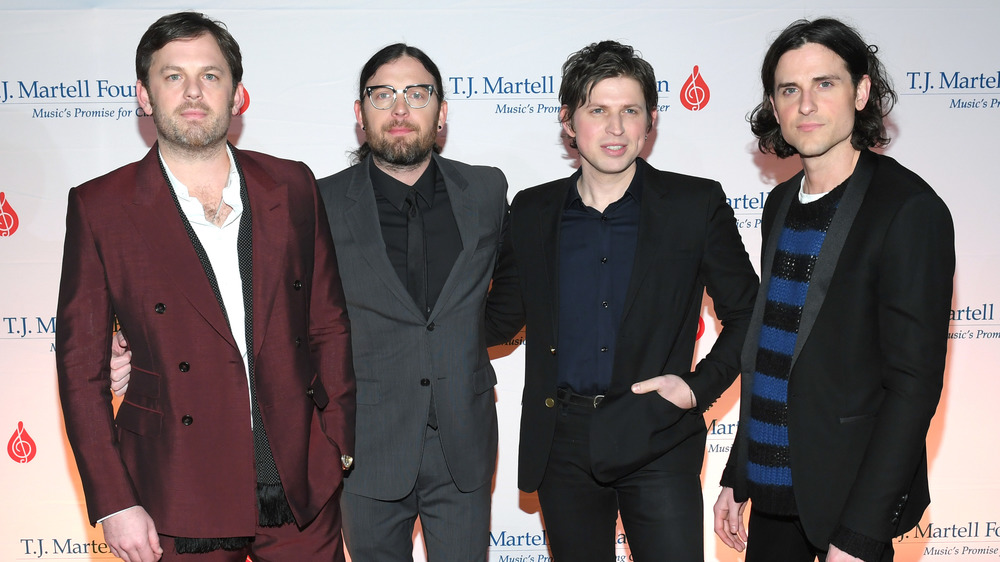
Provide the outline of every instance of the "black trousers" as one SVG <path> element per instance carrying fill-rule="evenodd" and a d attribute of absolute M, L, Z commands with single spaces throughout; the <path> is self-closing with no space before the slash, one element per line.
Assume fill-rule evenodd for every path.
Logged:
<path fill-rule="evenodd" d="M 745 562 L 813 562 L 818 558 L 820 562 L 825 561 L 828 545 L 817 546 L 810 543 L 806 537 L 799 518 L 795 516 L 776 516 L 753 510 L 752 505 L 747 529 L 749 537 Z M 891 544 L 886 547 L 880 562 L 892 562 L 894 552 Z"/>
<path fill-rule="evenodd" d="M 632 560 L 640 562 L 704 562 L 703 508 L 700 473 L 671 470 L 675 464 L 669 456 L 677 454 L 695 454 L 700 460 L 704 453 L 703 439 L 694 439 L 690 445 L 686 443 L 631 474 L 610 483 L 600 483 L 593 477 L 590 466 L 590 429 L 594 407 L 560 403 L 556 428 L 545 474 L 537 492 L 552 555 L 556 561 L 587 562 L 613 562 L 618 539 L 615 535 L 617 517 L 620 513 Z"/>

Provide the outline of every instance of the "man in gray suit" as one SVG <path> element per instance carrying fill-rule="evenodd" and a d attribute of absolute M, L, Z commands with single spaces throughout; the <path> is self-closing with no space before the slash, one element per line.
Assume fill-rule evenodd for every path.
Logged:
<path fill-rule="evenodd" d="M 489 535 L 491 484 L 497 449 L 497 426 L 494 391 L 496 377 L 487 353 L 484 330 L 485 303 L 506 216 L 506 179 L 497 168 L 471 166 L 439 157 L 436 139 L 448 116 L 441 76 L 435 64 L 420 49 L 396 43 L 377 52 L 362 69 L 354 114 L 368 139 L 355 154 L 357 164 L 319 182 L 335 241 L 351 324 L 357 384 L 357 460 L 346 478 L 342 505 L 346 545 L 353 561 L 411 561 L 413 524 L 419 514 L 429 561 L 486 561 Z"/>

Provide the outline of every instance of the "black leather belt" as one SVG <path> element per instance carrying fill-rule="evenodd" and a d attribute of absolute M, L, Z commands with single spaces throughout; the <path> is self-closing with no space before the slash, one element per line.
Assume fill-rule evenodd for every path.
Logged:
<path fill-rule="evenodd" d="M 604 394 L 592 395 L 581 395 L 564 388 L 557 388 L 557 398 L 562 402 L 578 406 L 596 408 L 604 398 Z"/>

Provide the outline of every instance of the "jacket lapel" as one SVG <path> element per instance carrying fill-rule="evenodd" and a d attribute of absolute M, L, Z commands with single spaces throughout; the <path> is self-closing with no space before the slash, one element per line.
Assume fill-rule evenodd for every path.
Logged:
<path fill-rule="evenodd" d="M 368 170 L 371 160 L 370 156 L 356 167 L 345 197 L 350 201 L 344 212 L 345 221 L 358 247 L 358 252 L 387 287 L 412 314 L 422 322 L 425 318 L 396 273 L 386 253 L 385 242 L 382 236 L 379 217 L 373 187 Z"/>
<path fill-rule="evenodd" d="M 467 277 L 467 267 L 478 245 L 480 229 L 479 211 L 467 181 L 448 161 L 434 154 L 433 157 L 437 166 L 443 177 L 454 217 L 456 221 L 462 244 L 462 249 L 456 259 L 435 303 L 428 320 L 433 320 L 447 305 L 449 299 L 458 284 L 470 281 Z"/>
<path fill-rule="evenodd" d="M 236 344 L 199 259 L 186 232 L 170 192 L 170 188 L 160 168 L 158 148 L 155 144 L 138 165 L 134 198 L 125 208 L 125 215 L 132 223 L 134 229 L 143 240 L 150 253 L 157 256 L 156 261 L 164 277 L 174 279 L 172 285 L 185 296 L 193 308 L 221 335 L 235 348 Z"/>
<path fill-rule="evenodd" d="M 861 154 L 855 169 L 850 178 L 836 212 L 828 230 L 811 277 L 802 315 L 791 366 L 792 369 L 814 325 L 820 309 L 825 299 L 843 247 L 871 181 L 877 164 L 875 157 L 865 149 Z M 774 227 L 784 224 L 783 220 Z"/>
<path fill-rule="evenodd" d="M 665 186 L 654 178 L 655 170 L 644 161 L 639 159 L 636 166 L 642 166 L 642 191 L 640 205 L 640 216 L 637 237 L 635 258 L 625 298 L 620 325 L 624 324 L 650 266 L 660 255 L 665 247 L 663 233 L 667 232 L 671 219 L 669 212 L 670 205 L 665 203 L 668 193 Z"/>
<path fill-rule="evenodd" d="M 255 358 L 260 353 L 277 291 L 282 282 L 290 282 L 281 278 L 282 272 L 289 270 L 286 261 L 289 249 L 288 238 L 292 231 L 287 184 L 277 182 L 253 161 L 247 159 L 234 147 L 234 156 L 241 168 L 252 217 L 253 311 L 253 347 Z"/>

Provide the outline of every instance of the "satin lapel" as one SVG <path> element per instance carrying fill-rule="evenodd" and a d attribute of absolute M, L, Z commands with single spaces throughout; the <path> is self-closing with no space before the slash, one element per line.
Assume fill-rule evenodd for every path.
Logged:
<path fill-rule="evenodd" d="M 288 240 L 293 229 L 289 212 L 287 184 L 277 182 L 252 161 L 241 157 L 240 152 L 234 149 L 234 154 L 242 169 L 252 216 L 253 312 L 253 348 L 255 357 L 260 354 L 276 294 L 282 282 L 293 282 L 282 277 L 288 270 L 287 253 L 291 251 Z M 302 280 L 308 287 L 312 280 Z"/>
<path fill-rule="evenodd" d="M 357 245 L 361 256 L 383 281 L 387 287 L 412 314 L 423 323 L 424 317 L 394 269 L 387 255 L 374 194 L 374 189 L 368 173 L 370 157 L 356 167 L 346 194 L 349 201 L 344 212 L 345 221 Z"/>
<path fill-rule="evenodd" d="M 537 209 L 538 217 L 534 222 L 538 225 L 537 244 L 540 249 L 540 263 L 536 264 L 544 271 L 545 283 L 538 289 L 545 289 L 550 292 L 541 302 L 551 303 L 551 314 L 553 342 L 558 341 L 559 279 L 559 237 L 562 214 L 570 183 L 566 179 L 556 183 L 552 188 L 547 190 Z"/>
<path fill-rule="evenodd" d="M 476 283 L 480 279 L 468 279 L 467 267 L 478 245 L 480 228 L 479 212 L 468 183 L 449 162 L 435 155 L 434 159 L 443 177 L 454 217 L 460 234 L 462 249 L 457 257 L 441 290 L 428 320 L 433 320 L 447 305 L 458 284 L 465 282 Z"/>
<path fill-rule="evenodd" d="M 751 330 L 746 339 L 742 354 L 742 373 L 753 373 L 755 369 L 755 363 L 759 340 L 759 334 L 768 292 L 774 258 L 780 234 L 792 200 L 797 194 L 797 190 L 789 190 L 785 198 L 777 203 L 779 205 L 768 238 L 765 243 L 762 255 L 760 284 L 750 324 Z M 797 184 L 801 181 L 804 172 L 800 172 L 788 181 Z M 750 385 L 743 385 L 744 400 L 749 398 Z"/>
<path fill-rule="evenodd" d="M 805 303 L 803 309 L 796 345 L 791 364 L 793 368 L 801 350 L 811 331 L 825 298 L 843 247 L 872 179 L 877 163 L 873 154 L 865 150 L 861 154 L 854 172 L 851 176 L 825 238 L 811 277 Z"/>
<path fill-rule="evenodd" d="M 149 253 L 156 256 L 154 261 L 161 270 L 164 278 L 173 279 L 172 285 L 182 293 L 194 309 L 221 335 L 235 348 L 235 341 L 198 257 L 183 225 L 160 167 L 157 145 L 140 162 L 136 175 L 135 197 L 130 204 L 124 204 L 125 215 L 132 223 L 134 229 L 143 240 Z"/>

